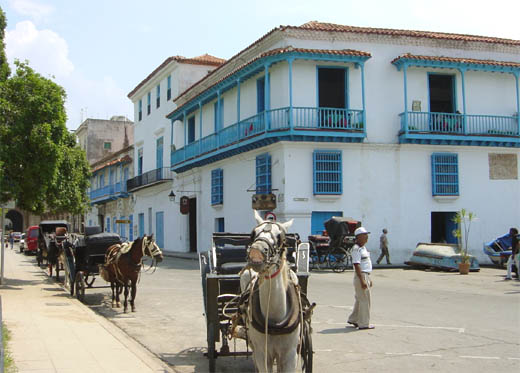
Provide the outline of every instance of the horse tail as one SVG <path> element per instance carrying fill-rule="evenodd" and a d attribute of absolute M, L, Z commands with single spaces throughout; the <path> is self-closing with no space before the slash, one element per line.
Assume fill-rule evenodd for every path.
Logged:
<path fill-rule="evenodd" d="M 110 275 L 107 270 L 104 264 L 99 264 L 99 272 L 102 279 L 109 283 L 111 282 L 110 279 Z"/>

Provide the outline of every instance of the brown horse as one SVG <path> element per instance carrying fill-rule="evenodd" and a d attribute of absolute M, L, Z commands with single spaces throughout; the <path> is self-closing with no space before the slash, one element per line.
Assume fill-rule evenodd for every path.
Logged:
<path fill-rule="evenodd" d="M 101 275 L 104 280 L 111 283 L 112 295 L 112 307 L 121 307 L 119 296 L 124 287 L 124 312 L 127 311 L 128 288 L 131 287 L 131 296 L 130 303 L 132 312 L 135 312 L 135 307 L 136 287 L 140 271 L 142 267 L 142 260 L 144 256 L 148 256 L 152 258 L 152 264 L 163 260 L 162 252 L 155 242 L 152 234 L 149 236 L 146 235 L 133 241 L 133 242 L 121 245 L 112 245 L 107 251 L 105 257 L 105 263 L 100 269 Z"/>

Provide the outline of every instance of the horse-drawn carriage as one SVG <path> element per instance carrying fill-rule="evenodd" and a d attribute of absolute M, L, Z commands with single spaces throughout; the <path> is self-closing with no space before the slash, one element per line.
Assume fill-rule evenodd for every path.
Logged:
<path fill-rule="evenodd" d="M 78 300 L 83 301 L 86 288 L 92 288 L 97 275 L 99 275 L 99 266 L 104 264 L 107 249 L 113 245 L 121 244 L 121 239 L 119 235 L 115 233 L 102 232 L 101 227 L 97 226 L 85 227 L 85 235 L 75 235 L 74 237 L 63 242 L 59 256 L 64 268 L 65 273 L 64 284 L 69 289 L 71 296 L 75 293 Z"/>
<path fill-rule="evenodd" d="M 250 354 L 248 344 L 246 344 L 246 351 L 230 351 L 229 340 L 234 339 L 244 339 L 249 344 L 254 330 L 244 320 L 248 303 L 255 297 L 250 295 L 259 293 L 258 286 L 245 292 L 240 288 L 244 286 L 243 272 L 248 269 L 248 250 L 254 240 L 253 234 L 235 233 L 214 233 L 212 248 L 207 252 L 199 254 L 199 258 L 203 297 L 207 331 L 209 370 L 214 373 L 216 366 L 215 358 L 223 356 L 237 356 Z M 287 263 L 297 277 L 297 297 L 293 297 L 293 305 L 297 311 L 292 313 L 292 319 L 288 316 L 276 325 L 272 325 L 269 319 L 264 325 L 270 336 L 277 333 L 277 326 L 280 335 L 284 333 L 283 327 L 287 327 L 292 322 L 293 327 L 298 324 L 300 333 L 298 349 L 299 357 L 304 371 L 312 372 L 312 343 L 310 323 L 310 318 L 314 305 L 310 305 L 306 297 L 309 273 L 309 244 L 301 243 L 297 234 L 286 234 L 283 250 L 287 250 Z M 259 305 L 254 306 L 248 305 L 256 310 L 250 311 L 253 319 L 255 312 L 261 314 Z M 216 350 L 216 342 L 221 342 L 221 348 Z M 261 272 L 257 275 L 262 277 L 261 282 L 266 272 Z M 274 278 L 275 274 L 267 277 L 269 281 Z"/>
<path fill-rule="evenodd" d="M 41 266 L 45 260 L 49 267 L 49 273 L 52 277 L 52 269 L 54 265 L 56 269 L 56 278 L 59 279 L 59 270 L 62 264 L 59 261 L 60 248 L 61 244 L 67 237 L 69 226 L 68 222 L 64 220 L 47 220 L 45 221 L 41 221 L 39 225 L 38 242 L 36 257 L 38 265 Z"/>
<path fill-rule="evenodd" d="M 337 217 L 333 217 L 325 221 L 324 225 L 326 234 L 321 234 L 307 236 L 310 246 L 310 268 L 315 269 L 326 268 L 331 269 L 336 272 L 342 272 L 352 265 L 351 254 L 351 250 L 355 242 L 355 237 L 354 233 L 355 229 L 361 226 L 361 222 L 351 218 Z"/>

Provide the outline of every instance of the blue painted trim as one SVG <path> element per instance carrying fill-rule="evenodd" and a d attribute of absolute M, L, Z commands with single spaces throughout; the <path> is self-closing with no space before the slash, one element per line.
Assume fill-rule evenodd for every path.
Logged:
<path fill-rule="evenodd" d="M 454 153 L 433 153 L 431 156 L 431 167 L 432 189 L 432 196 L 459 196 L 459 177 L 458 154 Z M 454 166 L 455 170 L 451 170 Z"/>
<path fill-rule="evenodd" d="M 289 90 L 289 109 L 290 107 L 289 126 L 290 130 L 292 133 L 294 127 L 293 120 L 293 67 L 293 63 L 294 59 L 293 58 L 289 58 L 287 62 L 288 62 L 288 68 Z"/>
<path fill-rule="evenodd" d="M 520 148 L 520 137 L 502 137 L 480 136 L 461 136 L 447 135 L 429 134 L 403 133 L 399 135 L 399 143 L 434 145 L 451 145 L 474 146 L 483 146 L 506 147 Z"/>
<path fill-rule="evenodd" d="M 187 128 L 186 117 L 186 113 L 185 111 L 183 117 L 184 133 L 184 146 L 185 148 L 188 143 L 187 142 Z"/>
<path fill-rule="evenodd" d="M 166 116 L 174 120 L 181 118 L 184 111 L 188 114 L 195 110 L 199 100 L 204 104 L 211 101 L 215 98 L 218 89 L 223 93 L 228 90 L 232 89 L 236 84 L 236 79 L 239 78 L 244 81 L 264 70 L 265 63 L 271 65 L 290 59 L 288 58 L 319 61 L 323 61 L 347 63 L 362 63 L 371 57 L 351 56 L 342 56 L 333 54 L 319 53 L 310 53 L 290 52 L 273 56 L 263 57 L 245 66 L 214 86 L 208 89 L 200 95 L 189 101 L 185 104 Z"/>
<path fill-rule="evenodd" d="M 464 68 L 467 70 L 494 72 L 509 73 L 520 72 L 520 67 L 504 66 L 489 65 L 467 62 L 439 61 L 435 61 L 423 60 L 411 58 L 401 58 L 396 61 L 392 62 L 396 67 L 399 71 L 404 65 L 422 67 L 444 68 L 455 69 Z"/>
<path fill-rule="evenodd" d="M 240 122 L 241 106 L 240 99 L 241 101 L 241 85 L 240 78 L 238 78 L 237 81 L 237 122 Z"/>
<path fill-rule="evenodd" d="M 364 130 L 365 136 L 367 133 L 366 110 L 365 93 L 365 82 L 364 67 L 364 63 L 365 62 L 357 64 L 360 66 L 361 72 L 361 80 L 362 100 L 362 108 L 363 112 L 362 117 L 363 115 Z"/>
<path fill-rule="evenodd" d="M 313 155 L 313 195 L 342 195 L 342 182 L 343 178 L 342 169 L 342 154 L 341 150 L 314 150 Z M 334 170 L 334 165 L 339 165 L 339 170 Z M 339 180 L 334 180 L 336 179 L 335 175 L 339 175 Z M 329 159 L 320 159 L 320 158 L 328 156 Z M 326 167 L 317 167 L 320 164 Z M 317 175 L 321 176 L 319 181 Z"/>
<path fill-rule="evenodd" d="M 408 107 L 408 103 L 407 84 L 407 71 L 408 65 L 404 63 L 403 67 L 404 85 L 404 107 L 405 119 L 404 117 L 405 125 L 405 133 L 408 133 Z"/>
<path fill-rule="evenodd" d="M 461 75 L 462 98 L 463 104 L 463 131 L 465 135 L 467 132 L 467 109 L 466 104 L 465 83 L 465 68 L 460 68 L 459 71 Z"/>
<path fill-rule="evenodd" d="M 199 153 L 201 152 L 202 148 L 202 137 L 203 139 L 202 132 L 203 128 L 202 113 L 202 104 L 203 103 L 199 102 Z"/>
<path fill-rule="evenodd" d="M 266 132 L 270 127 L 269 124 L 268 110 L 270 109 L 270 88 L 269 69 L 269 65 L 265 63 L 264 68 L 264 79 L 265 77 L 264 86 L 264 107 L 265 105 L 264 114 L 264 120 Z"/>
<path fill-rule="evenodd" d="M 266 110 L 265 89 L 265 83 L 266 79 L 265 74 L 257 79 L 256 80 L 256 112 L 257 114 L 265 111 Z"/>
<path fill-rule="evenodd" d="M 520 98 L 519 77 L 520 73 L 518 72 L 517 72 L 513 74 L 515 78 L 516 87 L 516 91 L 517 109 L 517 113 L 518 129 L 519 135 L 520 133 Z"/>

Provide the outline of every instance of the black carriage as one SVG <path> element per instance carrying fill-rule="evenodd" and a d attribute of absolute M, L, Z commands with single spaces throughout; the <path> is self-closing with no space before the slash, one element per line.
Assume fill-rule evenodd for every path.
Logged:
<path fill-rule="evenodd" d="M 46 220 L 39 223 L 38 244 L 36 256 L 39 267 L 45 261 L 50 267 L 55 266 L 56 270 L 56 278 L 59 279 L 59 270 L 62 265 L 59 261 L 59 257 L 61 249 L 61 244 L 66 238 L 69 227 L 69 223 L 64 220 Z"/>
<path fill-rule="evenodd" d="M 336 272 L 342 272 L 352 266 L 351 254 L 351 250 L 355 242 L 355 238 L 354 233 L 355 229 L 361 226 L 361 222 L 352 218 L 344 217 L 333 217 L 324 222 L 325 231 L 320 235 L 312 235 L 308 236 L 310 247 L 310 268 L 315 269 L 326 268 L 331 269 Z"/>
<path fill-rule="evenodd" d="M 210 372 L 215 372 L 216 364 L 216 358 L 222 356 L 245 356 L 250 355 L 251 351 L 230 351 L 229 342 L 231 338 L 231 330 L 233 319 L 229 316 L 236 312 L 239 306 L 240 284 L 240 272 L 246 264 L 247 247 L 250 243 L 250 234 L 245 233 L 214 233 L 212 248 L 207 252 L 199 254 L 199 260 L 202 283 L 203 299 L 207 330 L 207 335 L 209 367 Z M 307 294 L 307 289 L 309 274 L 309 244 L 301 243 L 298 234 L 287 234 L 286 241 L 288 246 L 287 258 L 292 268 L 297 275 L 302 293 Z M 309 328 L 304 328 L 305 336 L 303 342 L 306 348 L 301 349 L 306 373 L 312 371 L 312 341 Z M 217 341 L 221 343 L 221 348 L 217 351 L 216 346 Z"/>
<path fill-rule="evenodd" d="M 104 264 L 106 251 L 110 246 L 122 243 L 120 236 L 115 233 L 102 232 L 101 227 L 97 226 L 85 227 L 85 235 L 76 235 L 73 240 L 69 240 L 64 243 L 63 258 L 65 274 L 65 286 L 69 289 L 71 296 L 75 293 L 78 300 L 83 301 L 86 288 L 94 288 L 93 284 L 99 272 L 99 266 Z M 109 287 L 107 286 L 99 286 L 96 288 Z"/>

